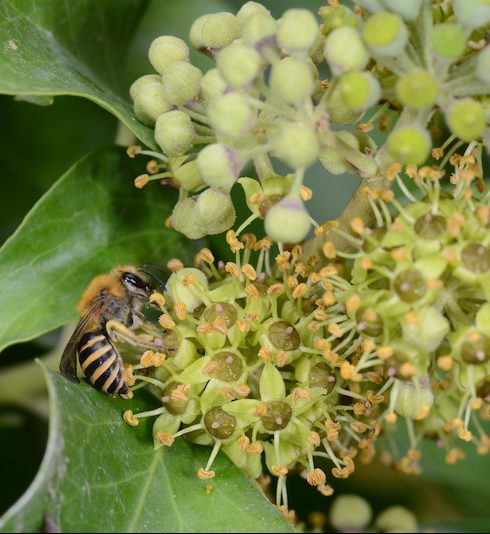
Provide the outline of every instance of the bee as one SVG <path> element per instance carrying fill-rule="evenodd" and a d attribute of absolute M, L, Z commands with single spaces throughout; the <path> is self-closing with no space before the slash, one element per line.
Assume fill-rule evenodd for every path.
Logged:
<path fill-rule="evenodd" d="M 63 376 L 72 381 L 78 383 L 77 372 L 77 355 L 82 370 L 89 381 L 95 388 L 111 395 L 118 395 L 124 398 L 130 398 L 132 394 L 125 381 L 125 369 L 123 360 L 114 343 L 119 338 L 128 343 L 154 349 L 154 344 L 141 340 L 131 332 L 146 323 L 142 310 L 143 306 L 150 304 L 150 296 L 154 291 L 154 280 L 164 289 L 164 285 L 157 276 L 136 266 L 122 265 L 115 268 L 108 274 L 99 275 L 92 280 L 83 294 L 78 304 L 81 319 L 70 338 L 63 352 L 60 363 L 60 370 Z"/>

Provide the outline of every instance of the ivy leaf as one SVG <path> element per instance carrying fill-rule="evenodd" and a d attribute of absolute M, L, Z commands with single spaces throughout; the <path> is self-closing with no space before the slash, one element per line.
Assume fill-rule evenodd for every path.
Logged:
<path fill-rule="evenodd" d="M 150 184 L 143 190 L 136 190 L 133 185 L 133 178 L 141 173 L 141 161 L 131 160 L 122 149 L 114 147 L 99 150 L 81 159 L 58 180 L 36 204 L 16 231 L 0 249 L 0 292 L 2 299 L 0 310 L 0 349 L 16 342 L 28 340 L 76 318 L 75 305 L 87 284 L 95 275 L 108 271 L 117 264 L 154 262 L 163 266 L 171 257 L 178 257 L 185 261 L 189 260 L 181 235 L 164 227 L 163 221 L 171 212 L 175 199 L 170 188 Z"/>
<path fill-rule="evenodd" d="M 73 384 L 44 366 L 51 398 L 51 419 L 47 450 L 39 472 L 29 489 L 0 520 L 0 531 L 7 532 L 96 532 L 295 532 L 291 526 L 269 502 L 255 484 L 247 478 L 223 455 L 219 455 L 214 466 L 217 474 L 213 480 L 200 481 L 195 472 L 206 463 L 211 449 L 190 444 L 181 438 L 169 449 L 163 447 L 155 452 L 152 444 L 150 419 L 143 419 L 137 428 L 129 427 L 122 419 L 121 413 L 130 406 L 135 412 L 155 407 L 155 398 L 141 394 L 131 401 L 111 398 L 97 391 L 86 383 Z"/>
<path fill-rule="evenodd" d="M 27 95 L 28 100 L 46 104 L 49 100 L 37 97 L 56 95 L 75 95 L 90 99 L 115 115 L 145 144 L 154 147 L 152 131 L 135 119 L 128 98 L 128 87 L 124 87 L 124 61 L 132 36 L 147 5 L 147 0 L 78 0 L 74 2 L 59 0 L 40 2 L 36 0 L 3 0 L 0 4 L 0 60 L 2 71 L 0 78 L 0 93 L 15 95 Z"/>

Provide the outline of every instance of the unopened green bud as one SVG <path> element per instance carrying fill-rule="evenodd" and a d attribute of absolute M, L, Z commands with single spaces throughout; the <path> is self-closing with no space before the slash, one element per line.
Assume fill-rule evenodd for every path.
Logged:
<path fill-rule="evenodd" d="M 274 43 L 277 26 L 276 20 L 268 13 L 259 12 L 249 16 L 243 21 L 242 26 L 241 34 L 243 42 L 250 46 L 260 50 L 265 46 L 270 46 Z"/>
<path fill-rule="evenodd" d="M 393 282 L 394 289 L 402 301 L 408 303 L 412 303 L 421 299 L 427 293 L 427 282 L 421 273 L 416 269 L 408 269 L 397 274 Z"/>
<path fill-rule="evenodd" d="M 240 88 L 250 85 L 256 78 L 260 70 L 262 62 L 261 58 L 257 51 L 253 48 L 240 43 L 234 43 L 221 51 L 218 55 L 216 61 L 218 70 L 227 84 L 235 88 Z"/>
<path fill-rule="evenodd" d="M 190 117 L 184 111 L 175 110 L 159 115 L 156 121 L 155 130 L 155 140 L 165 154 L 169 156 L 177 156 L 185 154 L 192 146 L 195 136 L 195 131 Z"/>
<path fill-rule="evenodd" d="M 196 197 L 191 197 L 178 201 L 173 208 L 171 219 L 172 227 L 177 231 L 181 233 L 190 239 L 198 239 L 206 235 L 206 230 L 202 222 L 199 217 L 196 206 Z"/>
<path fill-rule="evenodd" d="M 243 24 L 248 17 L 258 13 L 261 14 L 270 14 L 266 7 L 259 3 L 254 1 L 248 1 L 241 7 L 236 16 L 239 22 Z"/>
<path fill-rule="evenodd" d="M 486 124 L 486 113 L 484 107 L 478 102 L 471 98 L 467 98 L 453 102 L 447 113 L 447 121 L 452 132 L 462 140 L 468 142 L 479 138 L 483 134 Z"/>
<path fill-rule="evenodd" d="M 471 29 L 478 28 L 484 26 L 490 22 L 490 2 L 487 0 L 454 0 L 453 5 L 454 11 L 459 22 L 464 26 Z"/>
<path fill-rule="evenodd" d="M 355 28 L 358 26 L 360 19 L 352 10 L 342 5 L 336 7 L 328 6 L 322 6 L 319 11 L 319 13 L 323 20 L 324 28 L 324 33 L 327 34 L 336 29 L 345 26 Z"/>
<path fill-rule="evenodd" d="M 184 268 L 171 274 L 166 283 L 166 291 L 173 301 L 184 303 L 188 312 L 192 313 L 195 309 L 201 305 L 203 301 L 201 296 L 203 291 L 207 290 L 208 282 L 206 275 L 201 270 L 194 268 Z M 184 285 L 184 279 L 191 282 Z"/>
<path fill-rule="evenodd" d="M 169 163 L 169 169 L 175 182 L 183 189 L 187 191 L 192 192 L 199 190 L 204 184 L 199 172 L 197 162 L 195 159 L 183 164 L 176 162 L 174 166 L 174 158 L 170 158 Z"/>
<path fill-rule="evenodd" d="M 339 86 L 344 104 L 350 109 L 355 110 L 364 110 L 375 104 L 379 99 L 381 95 L 381 91 L 379 83 L 375 77 L 369 72 L 360 72 L 352 71 L 342 76 L 339 81 Z"/>
<path fill-rule="evenodd" d="M 434 26 L 432 38 L 434 52 L 439 56 L 444 58 L 455 59 L 461 56 L 464 52 L 466 48 L 466 33 L 463 27 L 455 23 L 447 22 Z"/>
<path fill-rule="evenodd" d="M 334 147 L 324 146 L 321 151 L 319 158 L 324 167 L 331 173 L 335 175 L 343 174 L 351 170 L 349 163 L 342 157 Z M 341 138 L 345 142 L 357 150 L 360 146 L 358 138 L 352 133 L 346 130 L 337 131 L 337 136 Z"/>
<path fill-rule="evenodd" d="M 204 15 L 195 20 L 191 27 L 189 38 L 192 46 L 196 49 L 202 51 L 210 51 L 213 53 L 230 44 L 240 36 L 240 24 L 237 18 L 233 14 L 226 12 L 217 13 Z"/>
<path fill-rule="evenodd" d="M 399 78 L 396 87 L 397 94 L 398 98 L 403 105 L 416 109 L 431 106 L 435 101 L 437 94 L 437 81 L 429 72 L 420 70 L 407 73 Z"/>
<path fill-rule="evenodd" d="M 314 89 L 314 79 L 310 68 L 306 62 L 290 57 L 282 60 L 273 65 L 270 78 L 270 85 L 273 95 L 288 103 L 294 104 L 310 97 Z"/>
<path fill-rule="evenodd" d="M 426 130 L 419 127 L 411 126 L 413 127 L 401 127 L 396 129 L 388 138 L 388 147 L 391 154 L 395 161 L 403 165 L 412 164 L 421 164 L 426 160 L 429 155 L 432 145 L 430 136 Z"/>
<path fill-rule="evenodd" d="M 204 417 L 204 425 L 208 433 L 216 439 L 223 440 L 229 439 L 233 434 L 237 426 L 236 418 L 226 412 L 220 407 L 214 407 L 207 411 Z"/>
<path fill-rule="evenodd" d="M 200 82 L 202 75 L 201 71 L 196 67 L 187 62 L 180 61 L 172 63 L 166 67 L 162 76 L 162 82 L 165 96 L 172 105 L 180 106 L 197 99 L 200 89 Z"/>
<path fill-rule="evenodd" d="M 279 202 L 269 209 L 265 218 L 265 230 L 268 236 L 276 242 L 293 244 L 301 242 L 306 236 L 311 226 L 310 218 L 306 209 L 300 197 L 295 195 L 288 195 Z"/>
<path fill-rule="evenodd" d="M 222 191 L 210 188 L 205 191 L 200 193 L 196 204 L 198 216 L 202 221 L 206 230 L 207 235 L 213 235 L 221 233 L 231 227 L 235 221 L 236 215 L 235 210 L 230 195 Z"/>
<path fill-rule="evenodd" d="M 248 102 L 246 96 L 240 91 L 225 94 L 212 100 L 208 107 L 208 115 L 213 128 L 218 134 L 223 136 L 232 140 L 238 140 L 246 135 L 252 129 L 257 115 Z"/>
<path fill-rule="evenodd" d="M 149 84 L 156 83 L 161 85 L 161 76 L 154 74 L 150 74 L 148 75 L 144 75 L 135 80 L 131 85 L 129 91 L 130 96 L 132 100 L 135 100 L 137 94 L 144 85 Z"/>
<path fill-rule="evenodd" d="M 225 81 L 217 69 L 214 68 L 207 71 L 203 76 L 200 83 L 201 87 L 201 91 L 202 95 L 207 102 L 210 102 L 215 97 L 223 95 L 228 87 Z"/>
<path fill-rule="evenodd" d="M 356 29 L 351 27 L 340 27 L 332 32 L 325 41 L 324 54 L 334 75 L 339 75 L 352 70 L 363 70 L 369 61 L 369 54 L 361 39 L 360 35 Z"/>
<path fill-rule="evenodd" d="M 428 306 L 414 313 L 409 320 L 404 319 L 402 322 L 403 340 L 409 345 L 420 349 L 421 350 L 433 351 L 437 349 L 450 329 L 448 320 L 434 307 Z"/>
<path fill-rule="evenodd" d="M 426 414 L 427 408 L 431 408 L 434 400 L 434 396 L 430 384 L 420 384 L 416 387 L 412 382 L 397 382 L 398 387 L 399 387 L 397 399 L 395 406 L 395 412 L 404 417 L 415 419 L 419 418 L 421 414 Z"/>
<path fill-rule="evenodd" d="M 382 0 L 384 4 L 386 9 L 396 13 L 402 17 L 406 20 L 412 21 L 417 18 L 419 13 L 422 2 L 422 0 L 411 0 L 408 3 L 407 0 Z"/>
<path fill-rule="evenodd" d="M 141 122 L 148 126 L 153 127 L 158 116 L 170 110 L 172 106 L 165 96 L 163 86 L 160 80 L 158 83 L 150 82 L 140 85 L 135 95 L 133 108 L 136 116 Z"/>
<path fill-rule="evenodd" d="M 333 89 L 327 102 L 326 109 L 328 113 L 329 121 L 333 124 L 350 124 L 356 122 L 362 114 L 362 111 L 355 111 L 348 108 L 343 102 L 342 95 L 338 83 Z"/>
<path fill-rule="evenodd" d="M 359 496 L 352 494 L 345 494 L 336 498 L 333 503 L 330 510 L 330 521 L 336 530 L 342 532 L 352 532 L 361 531 L 370 523 L 372 515 L 371 507 L 366 500 Z"/>
<path fill-rule="evenodd" d="M 384 11 L 371 16 L 365 23 L 363 31 L 363 36 L 366 43 L 373 52 L 381 56 L 391 57 L 396 56 L 402 53 L 407 42 L 408 36 L 408 31 L 403 21 L 398 15 Z"/>
<path fill-rule="evenodd" d="M 485 83 L 490 84 L 490 48 L 488 45 L 479 53 L 477 59 L 476 72 L 479 79 Z"/>
<path fill-rule="evenodd" d="M 211 187 L 218 188 L 228 191 L 231 189 L 239 175 L 242 165 L 240 158 L 236 150 L 222 143 L 216 143 L 207 146 L 199 152 L 197 159 L 197 163 L 200 174 L 205 183 Z"/>
<path fill-rule="evenodd" d="M 319 31 L 319 27 L 313 14 L 308 9 L 290 9 L 285 11 L 278 24 L 277 38 L 277 42 L 280 48 L 287 54 L 293 56 L 306 56 L 315 44 Z"/>
<path fill-rule="evenodd" d="M 377 532 L 417 532 L 418 527 L 415 515 L 407 509 L 401 506 L 393 506 L 386 509 L 376 518 L 375 525 Z"/>
<path fill-rule="evenodd" d="M 318 157 L 320 149 L 319 142 L 315 131 L 311 126 L 300 123 L 285 123 L 280 125 L 274 138 L 275 144 L 274 152 L 277 157 L 294 169 L 306 168 L 313 164 Z"/>
<path fill-rule="evenodd" d="M 186 43 L 182 39 L 172 36 L 160 36 L 153 40 L 149 49 L 148 55 L 150 62 L 157 72 L 162 74 L 165 68 L 170 64 L 177 61 L 189 62 L 189 49 Z"/>

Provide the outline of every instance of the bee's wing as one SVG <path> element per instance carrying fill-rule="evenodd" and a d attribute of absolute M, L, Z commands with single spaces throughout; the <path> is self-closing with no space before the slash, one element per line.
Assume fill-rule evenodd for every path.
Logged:
<path fill-rule="evenodd" d="M 71 336 L 63 352 L 60 363 L 60 371 L 63 376 L 74 382 L 78 382 L 77 373 L 77 362 L 76 358 L 78 345 L 81 338 L 85 332 L 85 329 L 89 321 L 104 303 L 104 298 L 99 297 L 90 309 L 80 321 Z"/>

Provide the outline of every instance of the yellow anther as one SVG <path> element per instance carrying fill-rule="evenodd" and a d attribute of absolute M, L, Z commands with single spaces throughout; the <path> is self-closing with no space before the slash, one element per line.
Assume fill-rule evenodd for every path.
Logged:
<path fill-rule="evenodd" d="M 327 241 L 323 246 L 322 250 L 326 258 L 331 259 L 335 259 L 337 255 L 336 249 L 334 245 L 331 241 Z"/>
<path fill-rule="evenodd" d="M 233 262 L 227 262 L 225 266 L 225 271 L 233 276 L 237 277 L 237 279 L 240 275 L 240 270 L 237 264 Z"/>
<path fill-rule="evenodd" d="M 257 277 L 257 273 L 253 266 L 249 264 L 245 264 L 242 268 L 242 271 L 249 280 L 254 281 L 255 281 Z"/>
<path fill-rule="evenodd" d="M 312 394 L 308 391 L 302 388 L 298 387 L 297 387 L 293 389 L 291 397 L 293 402 L 295 403 L 301 400 L 307 401 L 308 402 L 312 400 Z"/>
<path fill-rule="evenodd" d="M 292 295 L 294 299 L 296 299 L 304 297 L 308 291 L 308 286 L 304 283 L 300 283 L 293 291 Z"/>
<path fill-rule="evenodd" d="M 206 480 L 209 479 L 214 478 L 216 473 L 214 473 L 216 472 L 211 470 L 207 471 L 202 468 L 200 468 L 197 473 L 198 477 L 202 480 Z"/>
<path fill-rule="evenodd" d="M 134 415 L 132 410 L 126 410 L 125 412 L 124 410 L 123 418 L 125 422 L 131 426 L 137 426 L 139 423 L 138 419 Z"/>
<path fill-rule="evenodd" d="M 304 202 L 311 200 L 313 193 L 311 189 L 309 187 L 302 185 L 299 192 L 302 199 Z"/>
<path fill-rule="evenodd" d="M 274 475 L 278 477 L 281 476 L 286 476 L 288 473 L 288 468 L 285 466 L 284 466 L 275 465 L 271 466 L 271 471 Z"/>
<path fill-rule="evenodd" d="M 249 453 L 254 454 L 261 454 L 263 451 L 263 446 L 261 442 L 260 441 L 256 441 L 247 446 L 249 447 L 245 450 Z"/>
<path fill-rule="evenodd" d="M 314 431 L 311 431 L 308 436 L 308 442 L 315 447 L 316 447 L 320 446 L 321 442 L 320 436 L 318 432 Z"/>
<path fill-rule="evenodd" d="M 452 357 L 448 355 L 444 356 L 441 356 L 437 359 L 437 363 L 438 367 L 444 371 L 450 371 L 454 364 L 454 361 Z"/>
<path fill-rule="evenodd" d="M 172 272 L 176 272 L 184 268 L 184 265 L 181 260 L 180 260 L 176 258 L 173 258 L 167 261 L 167 268 Z"/>
<path fill-rule="evenodd" d="M 285 289 L 283 284 L 281 283 L 276 283 L 272 285 L 267 289 L 267 294 L 270 296 L 278 296 L 282 294 L 283 293 Z"/>
<path fill-rule="evenodd" d="M 163 314 L 159 317 L 158 321 L 160 325 L 164 328 L 172 330 L 176 327 L 176 324 L 172 318 L 169 314 Z"/>
<path fill-rule="evenodd" d="M 324 472 L 320 469 L 319 468 L 315 468 L 307 473 L 307 482 L 312 486 L 321 486 L 325 484 L 326 480 L 326 476 Z"/>
<path fill-rule="evenodd" d="M 132 145 L 128 147 L 126 151 L 128 156 L 131 158 L 133 158 L 142 151 L 142 146 Z"/>
<path fill-rule="evenodd" d="M 143 174 L 138 176 L 134 179 L 134 186 L 139 189 L 143 188 L 149 181 L 149 175 L 147 174 Z"/>
<path fill-rule="evenodd" d="M 174 306 L 174 311 L 177 318 L 182 321 L 186 319 L 187 315 L 187 308 L 185 303 L 181 302 L 177 302 Z"/>
<path fill-rule="evenodd" d="M 157 441 L 168 447 L 172 446 L 174 442 L 174 438 L 170 433 L 160 431 L 156 433 L 155 437 Z"/>
<path fill-rule="evenodd" d="M 163 294 L 156 292 L 155 292 L 151 294 L 149 298 L 149 302 L 155 304 L 161 308 L 162 308 L 166 305 L 166 300 Z"/>

